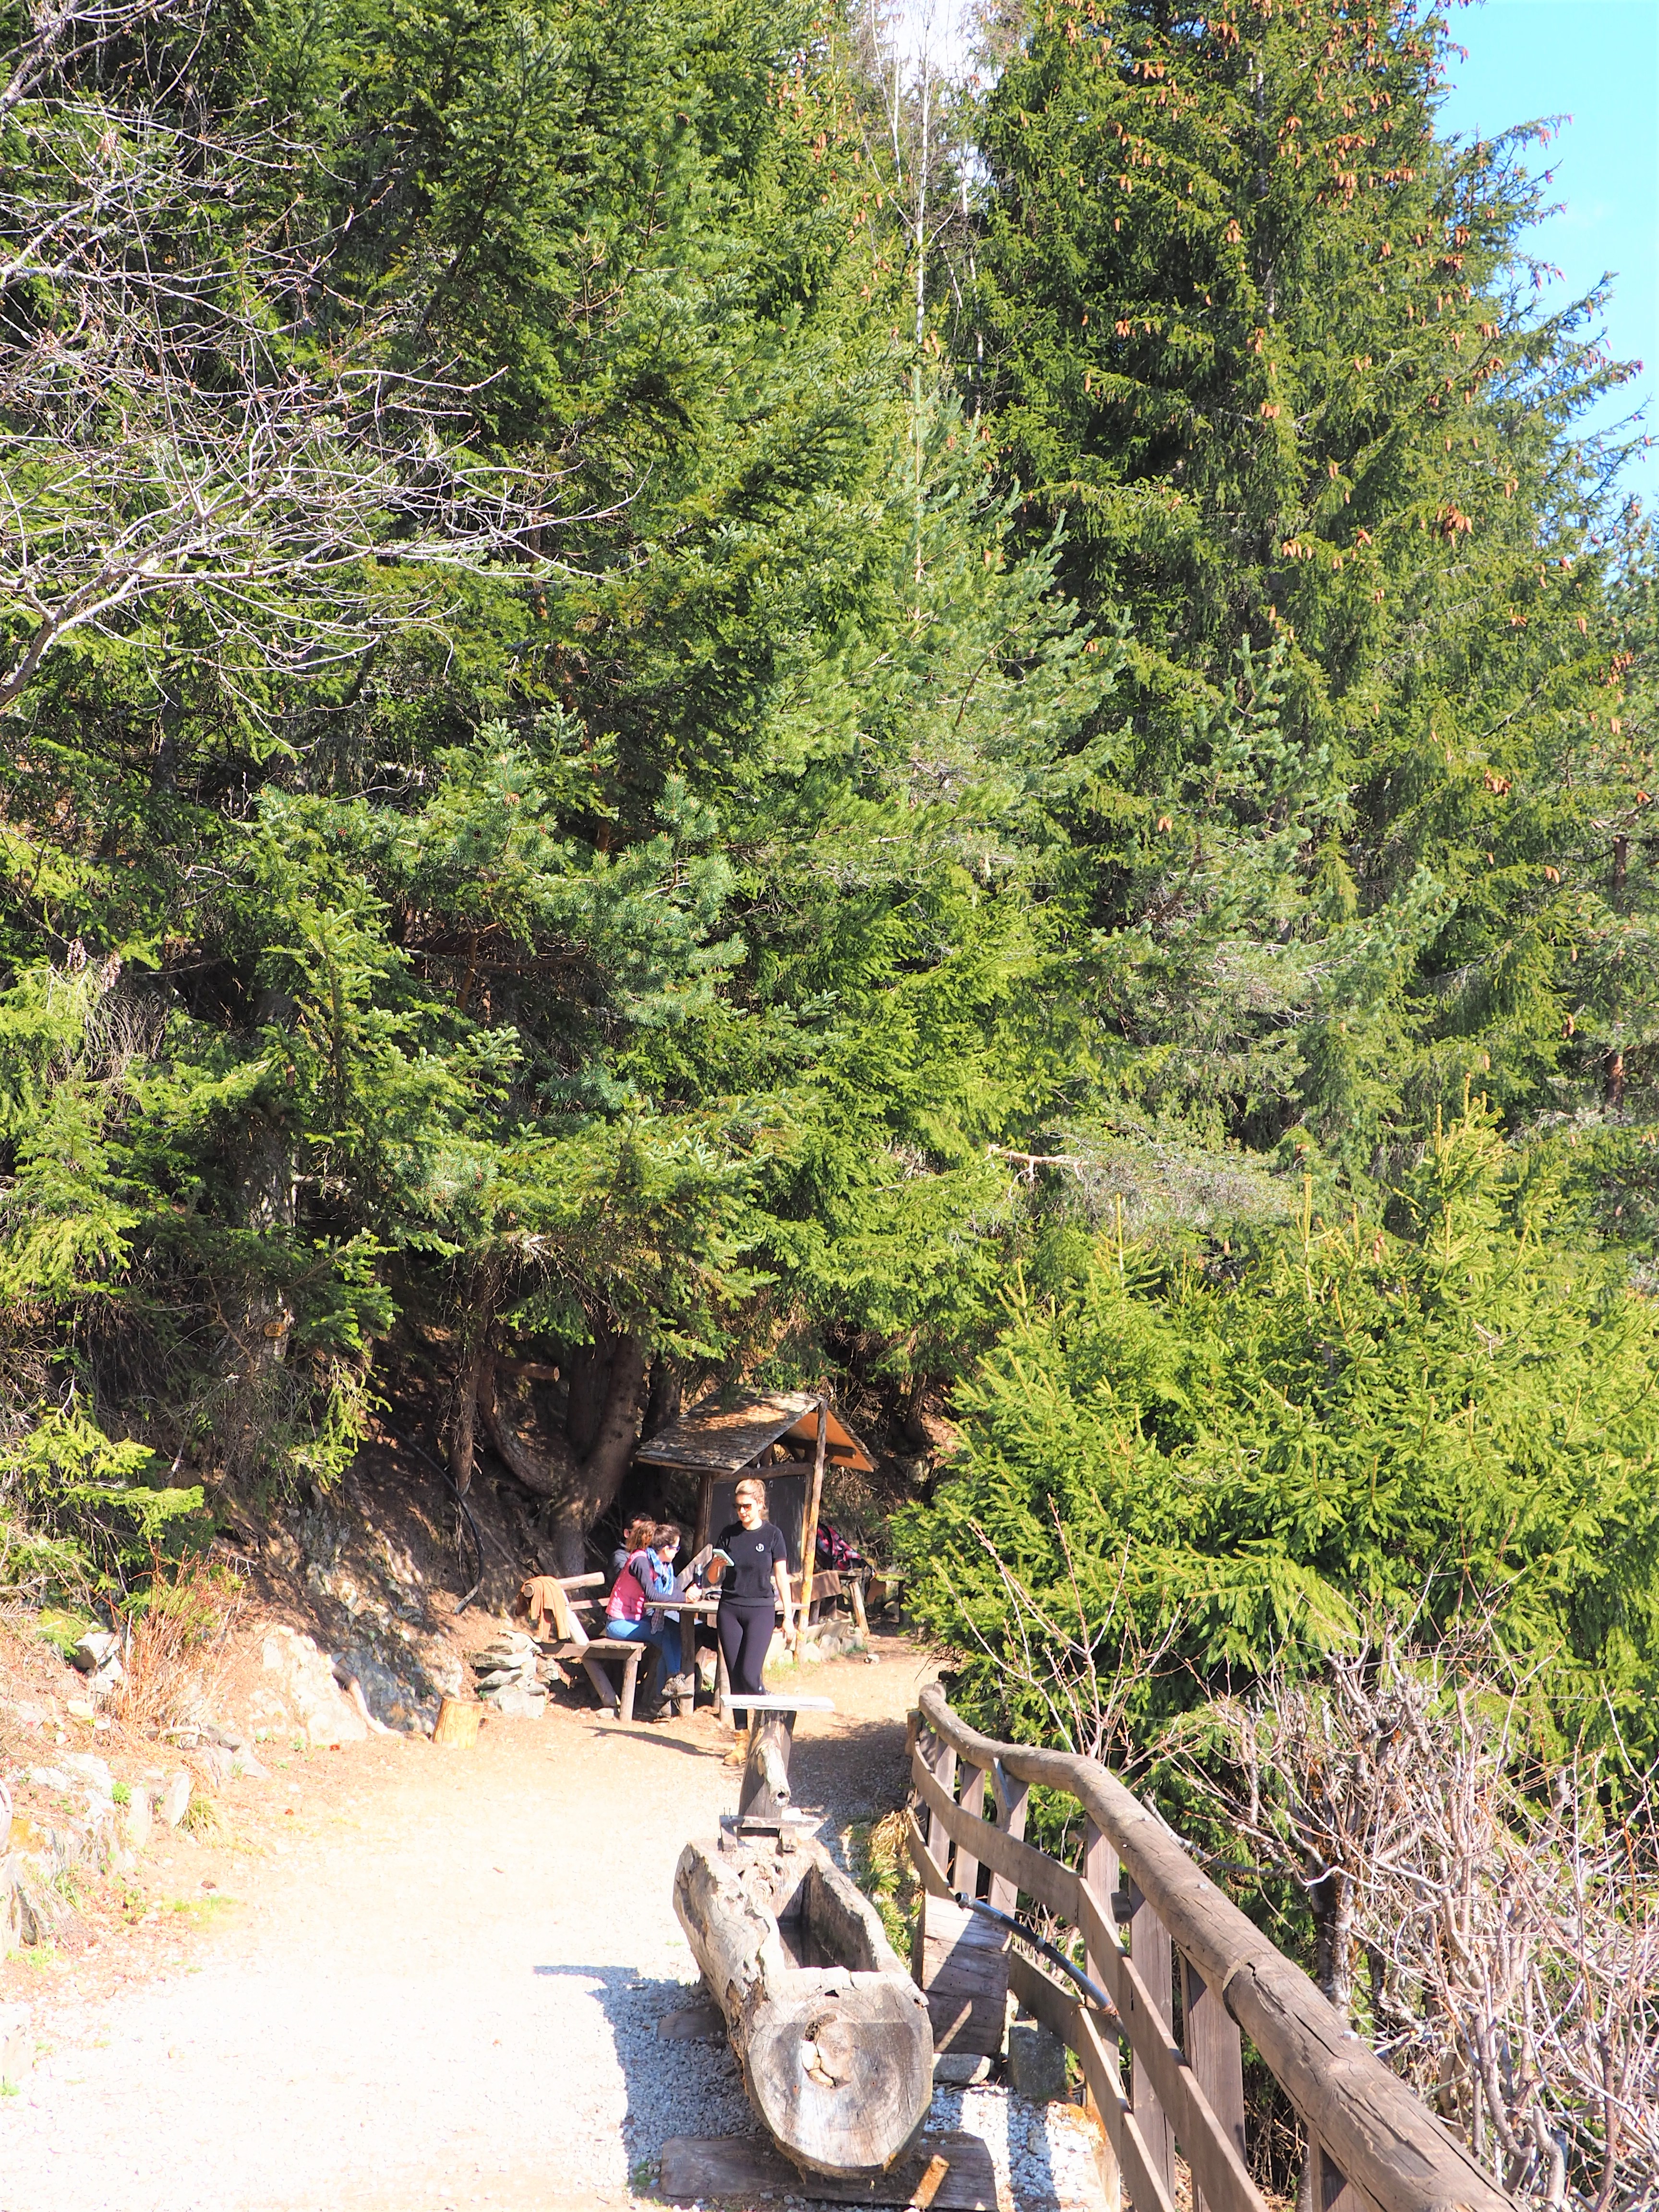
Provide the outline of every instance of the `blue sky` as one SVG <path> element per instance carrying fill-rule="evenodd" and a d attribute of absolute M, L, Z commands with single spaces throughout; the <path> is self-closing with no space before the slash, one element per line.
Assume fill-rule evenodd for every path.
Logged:
<path fill-rule="evenodd" d="M 1645 372 L 1602 412 L 1609 422 L 1659 388 L 1659 0 L 1487 0 L 1451 10 L 1451 35 L 1468 51 L 1441 113 L 1442 128 L 1486 136 L 1512 123 L 1556 114 L 1570 115 L 1559 138 L 1534 159 L 1554 170 L 1553 198 L 1564 207 L 1533 235 L 1533 249 L 1564 272 L 1550 296 L 1559 301 L 1587 291 L 1609 269 L 1618 274 L 1605 319 L 1608 343 L 1615 356 L 1644 360 Z M 1632 465 L 1629 480 L 1650 507 L 1659 506 L 1659 406 L 1650 405 L 1647 425 L 1656 444 Z"/>

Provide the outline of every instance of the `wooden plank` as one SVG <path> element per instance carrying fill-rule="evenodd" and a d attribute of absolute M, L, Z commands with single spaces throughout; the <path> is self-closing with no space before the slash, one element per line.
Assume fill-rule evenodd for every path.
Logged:
<path fill-rule="evenodd" d="M 969 1765 L 963 1771 L 958 1802 L 962 1809 L 976 1820 L 983 1819 L 985 1787 L 990 1770 Z M 955 1861 L 955 1887 L 963 1896 L 971 1898 L 977 1895 L 979 1862 L 967 1844 L 959 1842 Z"/>
<path fill-rule="evenodd" d="M 820 1510 L 827 1440 L 828 1418 L 827 1401 L 820 1397 L 817 1411 L 814 1460 L 801 1540 L 801 1614 L 806 1613 L 812 1601 L 817 1534 Z"/>
<path fill-rule="evenodd" d="M 1022 2007 L 1074 2051 L 1079 2048 L 1077 2014 L 1081 2000 L 1017 1948 L 1011 1951 L 1008 1986 Z"/>
<path fill-rule="evenodd" d="M 1079 1876 L 1070 1869 L 1005 1832 L 969 1814 L 956 1804 L 919 1759 L 913 1769 L 915 1783 L 932 1816 L 927 1838 L 934 1857 L 943 1864 L 942 1838 L 965 1844 L 981 1861 L 1063 1919 L 1075 1924 L 1079 1917 Z"/>
<path fill-rule="evenodd" d="M 906 2206 L 917 2204 L 924 2178 L 933 2179 L 932 2212 L 998 2212 L 994 2168 L 988 2145 L 980 2138 L 962 2131 L 926 2133 L 888 2174 L 869 2179 L 847 2180 L 801 2173 L 762 2136 L 707 2139 L 672 2136 L 664 2141 L 658 2195 L 672 2204 L 714 2200 L 795 2197 L 830 2203 Z M 945 2166 L 943 2177 L 929 2173 L 937 2160 Z"/>
<path fill-rule="evenodd" d="M 1080 1873 L 1080 1903 L 1085 1908 L 1082 1923 L 1087 1972 L 1101 1986 L 1107 1986 L 1108 1961 L 1101 1954 L 1101 1935 L 1111 1923 L 1110 1899 L 1119 1881 L 1119 1863 L 1115 1848 L 1095 1820 L 1086 1819 Z M 1123 2183 L 1121 2167 L 1102 2119 L 1103 2136 L 1100 2160 L 1102 2187 L 1106 2212 L 1122 2212 Z M 1115 2039 L 1106 2037 L 1103 2039 L 1103 2062 L 1121 2098 L 1121 2057 Z M 1115 1942 L 1109 1947 L 1115 1966 L 1119 1948 Z M 1091 2107 L 1096 2101 L 1085 2083 L 1085 2094 Z"/>
<path fill-rule="evenodd" d="M 1134 2060 L 1135 2075 L 1158 2104 L 1212 2212 L 1266 2212 L 1265 2202 L 1249 2176 L 1242 2141 L 1210 2106 L 1199 2078 L 1173 2038 L 1170 2022 L 1158 2005 L 1133 1957 L 1126 1953 L 1114 1923 L 1085 1887 L 1080 1897 L 1082 1927 L 1091 1967 L 1118 2008 Z M 1155 2149 L 1156 2142 L 1142 2122 L 1142 2141 Z"/>
<path fill-rule="evenodd" d="M 1346 2179 L 1314 2133 L 1309 2132 L 1309 2196 L 1311 2212 L 1373 2212 L 1369 2200 Z"/>
<path fill-rule="evenodd" d="M 1240 2031 L 1194 1966 L 1184 1959 L 1180 1962 L 1182 1978 L 1183 2043 L 1196 2082 L 1221 2131 L 1231 2140 L 1242 2166 L 1248 2159 Z M 1219 2212 L 1219 2207 L 1211 2207 L 1194 2175 L 1194 2212 Z"/>
<path fill-rule="evenodd" d="M 925 1996 L 932 2024 L 934 2051 L 1000 2056 L 1006 2039 L 1009 1957 L 1009 1935 L 988 1918 L 932 1894 L 922 1899 L 913 1951 L 912 1973 Z"/>
<path fill-rule="evenodd" d="M 1212 2212 L 1268 2212 L 1248 2172 L 1242 2140 L 1235 2143 L 1206 2103 L 1195 2075 L 1165 2032 L 1161 2040 L 1143 2036 L 1143 2063 L 1174 2124 L 1175 2137 Z M 1085 2014 L 1096 2024 L 1099 2067 L 1119 2105 L 1129 2109 L 1124 2099 L 1115 2036 L 1091 2008 L 1015 1950 L 1010 1969 L 1010 1988 L 1031 2011 L 1083 2057 L 1082 2023 Z M 1097 1975 L 1120 2005 L 1126 2027 L 1137 2018 L 1143 2027 L 1158 2017 L 1129 1961 L 1120 1954 L 1090 1962 L 1102 1970 Z M 1152 2155 L 1149 2140 L 1137 2118 L 1138 2138 L 1147 2157 Z M 1086 2073 L 1103 2125 L 1109 2116 Z M 1141 2205 L 1124 2174 L 1123 2180 L 1139 2212 Z M 1173 2183 L 1164 2184 L 1173 2197 Z"/>
<path fill-rule="evenodd" d="M 952 1835 L 950 1823 L 957 1813 L 953 1796 L 957 1753 L 942 1740 L 935 1746 L 931 1762 L 917 1765 L 914 1770 L 919 1789 L 931 1812 L 927 1837 L 935 1859 L 950 1872 Z"/>
<path fill-rule="evenodd" d="M 1110 1839 L 1127 1870 L 1152 1902 L 1176 1948 L 1194 1965 L 1273 2072 L 1295 2107 L 1311 2120 L 1336 2166 L 1381 2212 L 1421 2212 L 1425 2204 L 1461 2205 L 1468 2212 L 1514 2212 L 1513 2203 L 1463 2145 L 1364 2044 L 1309 1979 L 1199 1869 L 1166 1825 L 1099 1764 L 1069 1753 L 1005 1743 L 984 1736 L 953 1713 L 942 1689 L 933 1683 L 921 1692 L 922 1720 L 965 1759 L 998 1761 L 1003 1771 L 1024 1784 L 1068 1790 Z"/>
<path fill-rule="evenodd" d="M 728 1692 L 726 1702 L 734 1709 L 764 1713 L 789 1713 L 803 1711 L 821 1711 L 832 1712 L 836 1710 L 833 1700 L 828 1697 L 798 1695 L 792 1693 L 747 1693 Z"/>
<path fill-rule="evenodd" d="M 1175 2212 L 1174 2200 L 1143 2138 L 1137 2122 L 1118 2084 L 1116 2069 L 1109 2062 L 1109 2048 L 1081 2005 L 1076 2008 L 1077 2052 L 1135 2212 Z"/>
<path fill-rule="evenodd" d="M 952 1893 L 947 1877 L 930 1852 L 913 1811 L 907 1808 L 905 1814 L 905 1833 L 909 1854 L 925 1889 L 929 1894 L 942 1899 L 951 1899 Z"/>
<path fill-rule="evenodd" d="M 1138 1886 L 1132 1883 L 1128 1951 L 1137 1973 L 1149 1993 L 1152 2005 L 1164 2027 L 1166 2040 L 1173 2035 L 1173 1948 L 1170 1934 Z M 1170 2121 L 1152 2078 L 1152 2068 L 1144 2062 L 1133 2023 L 1129 2025 L 1131 2048 L 1136 2053 L 1131 2077 L 1131 2098 L 1135 2117 L 1170 2194 L 1175 2185 L 1174 2140 Z"/>
<path fill-rule="evenodd" d="M 993 1762 L 991 1771 L 993 1789 L 999 1811 L 999 1826 L 1005 1835 L 1015 1841 L 1024 1840 L 1029 1799 L 1029 1787 L 1008 1775 L 999 1762 Z M 1017 1901 L 1017 1887 L 1011 1878 L 993 1869 L 988 1901 L 1002 1911 L 1012 1912 Z"/>

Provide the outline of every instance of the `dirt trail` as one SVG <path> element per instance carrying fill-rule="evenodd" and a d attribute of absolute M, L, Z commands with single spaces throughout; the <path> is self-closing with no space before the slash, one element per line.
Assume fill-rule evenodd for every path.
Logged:
<path fill-rule="evenodd" d="M 408 1737 L 271 1763 L 271 1780 L 237 1785 L 230 1812 L 252 1848 L 206 1853 L 176 1838 L 166 1874 L 207 1927 L 124 1989 L 106 1963 L 102 1992 L 75 1994 L 38 1977 L 36 2017 L 52 2048 L 0 2110 L 0 2212 L 56 2212 L 106 2205 L 125 2212 L 422 2212 L 422 2209 L 623 2203 L 665 2134 L 748 2130 L 752 2126 L 730 2059 L 722 2048 L 664 2043 L 653 2027 L 696 1975 L 671 1908 L 671 1874 L 682 1844 L 735 1804 L 736 1778 L 714 1717 L 626 1729 L 586 1711 L 555 1706 L 541 1722 L 487 1724 L 476 1751 L 455 1753 Z M 884 1636 L 880 1665 L 853 1660 L 817 1668 L 805 1688 L 834 1697 L 836 1712 L 802 1717 L 795 1765 L 798 1803 L 825 1814 L 825 1833 L 894 1804 L 903 1792 L 903 1720 L 927 1668 L 911 1646 Z"/>

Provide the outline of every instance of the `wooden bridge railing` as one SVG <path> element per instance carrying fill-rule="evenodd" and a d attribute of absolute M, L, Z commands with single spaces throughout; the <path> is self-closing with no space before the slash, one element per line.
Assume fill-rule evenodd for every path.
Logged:
<path fill-rule="evenodd" d="M 988 1870 L 988 1902 L 1009 1911 L 1023 1893 L 1081 1935 L 1089 1975 L 1111 1999 L 1116 2018 L 1016 1951 L 1009 1983 L 1019 2002 L 1075 2052 L 1106 2132 L 1109 2212 L 1127 2197 L 1137 2212 L 1175 2212 L 1176 2148 L 1190 2170 L 1194 2212 L 1269 2212 L 1248 2167 L 1241 2038 L 1247 2035 L 1302 2118 L 1308 2141 L 1306 2212 L 1514 2212 L 1513 2203 L 1401 2080 L 1380 2062 L 1314 1985 L 1200 1869 L 1170 1830 L 1099 1763 L 1073 1754 L 995 1741 L 968 1727 L 934 1684 L 923 1692 L 914 1728 L 914 1784 L 928 1816 L 926 1837 L 912 1817 L 909 1845 L 923 1883 L 934 1895 L 974 1897 L 981 1866 Z M 1086 1816 L 1080 1864 L 1072 1869 L 1023 1841 L 1029 1787 L 1036 1784 L 1071 1793 Z M 995 1812 L 983 1817 L 988 1783 Z"/>

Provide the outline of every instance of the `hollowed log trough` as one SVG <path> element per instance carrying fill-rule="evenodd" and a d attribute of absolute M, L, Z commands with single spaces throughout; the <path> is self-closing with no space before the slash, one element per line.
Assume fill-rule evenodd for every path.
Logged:
<path fill-rule="evenodd" d="M 933 2038 L 927 2003 L 889 1944 L 876 1911 L 815 1842 L 805 1838 L 747 1844 L 729 1839 L 687 1844 L 674 1877 L 675 1908 L 709 1989 L 722 2010 L 751 2105 L 781 2151 L 807 2172 L 847 2180 L 866 2179 L 887 2171 L 910 2145 L 927 2112 L 933 2092 Z"/>

